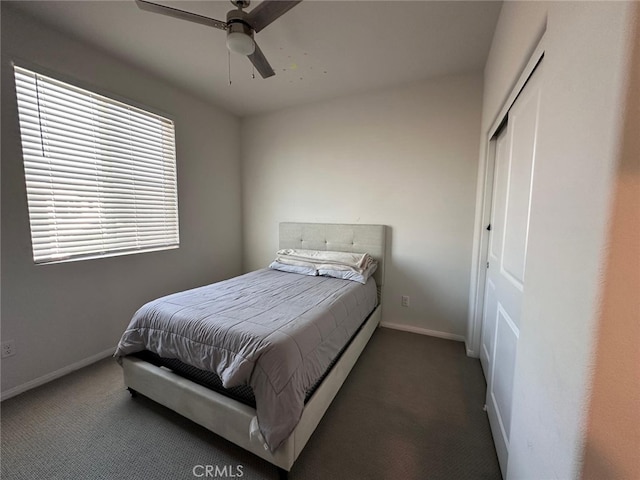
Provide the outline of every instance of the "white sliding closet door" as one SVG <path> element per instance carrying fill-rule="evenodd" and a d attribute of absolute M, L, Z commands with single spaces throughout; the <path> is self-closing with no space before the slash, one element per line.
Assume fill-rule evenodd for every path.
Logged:
<path fill-rule="evenodd" d="M 525 262 L 529 229 L 529 219 L 541 91 L 540 87 L 541 65 L 538 65 L 509 111 L 507 123 L 500 132 L 496 140 L 490 239 L 488 247 L 488 266 L 486 275 L 483 326 L 481 341 L 481 359 L 488 383 L 486 404 L 495 444 L 503 474 L 507 471 L 514 371 L 520 328 L 521 305 L 525 284 Z"/>

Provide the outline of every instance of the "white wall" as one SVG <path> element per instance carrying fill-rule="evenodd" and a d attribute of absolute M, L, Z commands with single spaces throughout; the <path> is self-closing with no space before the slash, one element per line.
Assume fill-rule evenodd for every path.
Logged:
<path fill-rule="evenodd" d="M 436 332 L 462 339 L 465 334 L 473 221 L 482 82 L 478 74 L 442 78 L 391 89 L 318 103 L 245 119 L 242 123 L 242 150 L 245 271 L 267 266 L 277 250 L 277 228 L 280 221 L 344 223 L 378 223 L 390 226 L 390 261 L 387 265 L 382 322 L 419 330 Z M 410 295 L 412 305 L 407 308 L 400 305 L 401 295 Z"/>
<path fill-rule="evenodd" d="M 239 155 L 239 122 L 236 118 L 145 73 L 17 14 L 2 2 L 2 278 L 2 340 L 15 339 L 17 355 L 2 360 L 2 391 L 4 396 L 86 360 L 105 354 L 116 345 L 118 339 L 137 307 L 154 297 L 233 276 L 241 272 L 241 199 Z M 87 84 L 164 112 L 175 120 L 176 131 L 181 246 L 175 250 L 59 264 L 35 266 L 32 261 L 26 197 L 11 62 L 13 58 L 22 59 Z"/>
<path fill-rule="evenodd" d="M 628 38 L 631 3 L 605 2 L 568 2 L 546 3 L 506 2 L 503 7 L 486 67 L 482 134 L 485 135 L 538 39 L 547 21 L 539 140 L 534 176 L 524 298 L 515 371 L 508 471 L 507 478 L 577 478 L 583 451 L 586 401 L 588 396 L 589 368 L 593 356 L 613 178 L 617 165 L 623 103 L 622 89 L 628 68 L 624 60 L 630 51 Z M 481 155 L 481 167 L 486 159 Z"/>

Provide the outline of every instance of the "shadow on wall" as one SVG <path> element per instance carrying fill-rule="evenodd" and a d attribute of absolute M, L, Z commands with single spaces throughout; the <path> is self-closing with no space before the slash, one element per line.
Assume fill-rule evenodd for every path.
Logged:
<path fill-rule="evenodd" d="M 462 335 L 451 327 L 453 322 L 464 324 L 466 318 L 458 319 L 459 313 L 455 310 L 450 298 L 443 293 L 442 279 L 434 275 L 420 271 L 410 263 L 394 260 L 387 270 L 385 275 L 386 279 L 393 278 L 394 285 L 385 289 L 384 304 L 387 312 L 392 313 L 383 321 L 391 323 L 412 326 L 446 334 Z M 404 294 L 410 294 L 410 304 L 409 308 L 401 306 L 401 299 Z"/>
<path fill-rule="evenodd" d="M 463 271 L 452 269 L 450 259 L 432 258 L 428 264 L 426 257 L 416 263 L 416 258 L 409 258 L 398 252 L 393 257 L 393 228 L 387 224 L 385 282 L 383 293 L 383 310 L 382 323 L 418 329 L 438 335 L 440 333 L 447 338 L 451 336 L 463 338 L 467 322 L 467 303 L 462 308 L 459 301 L 451 291 L 451 278 L 443 279 L 441 273 L 446 271 L 456 278 L 468 277 L 469 273 L 466 269 L 466 264 L 462 265 Z M 410 296 L 410 304 L 408 308 L 401 305 L 403 295 Z"/>
<path fill-rule="evenodd" d="M 630 76 L 626 99 L 627 108 L 625 114 L 618 171 L 615 179 L 609 236 L 609 250 L 603 278 L 602 299 L 592 383 L 582 475 L 582 479 L 640 479 L 640 378 L 640 295 L 640 186 L 640 67 L 640 3 L 636 8 Z"/>

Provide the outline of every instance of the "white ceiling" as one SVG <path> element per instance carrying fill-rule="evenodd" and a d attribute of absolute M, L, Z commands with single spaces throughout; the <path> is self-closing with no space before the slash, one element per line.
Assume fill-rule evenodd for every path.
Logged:
<path fill-rule="evenodd" d="M 305 0 L 255 36 L 256 41 L 276 72 L 274 77 L 263 79 L 258 74 L 252 79 L 252 66 L 247 59 L 232 53 L 229 71 L 224 31 L 140 10 L 133 0 L 107 1 L 48 1 L 15 2 L 14 7 L 50 25 L 194 93 L 240 116 L 275 110 L 299 104 L 407 83 L 432 77 L 483 70 L 502 2 L 467 1 L 343 1 Z M 234 8 L 229 1 L 156 1 L 163 4 L 222 20 L 226 20 L 226 12 Z M 260 2 L 251 2 L 248 12 Z"/>

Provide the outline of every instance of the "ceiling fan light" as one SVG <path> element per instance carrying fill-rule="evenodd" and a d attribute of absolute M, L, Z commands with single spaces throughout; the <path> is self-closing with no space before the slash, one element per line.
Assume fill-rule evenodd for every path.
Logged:
<path fill-rule="evenodd" d="M 247 56 L 253 54 L 255 50 L 255 44 L 254 40 L 250 36 L 243 32 L 229 32 L 227 35 L 227 40 L 226 40 L 228 49 L 232 52 Z"/>

